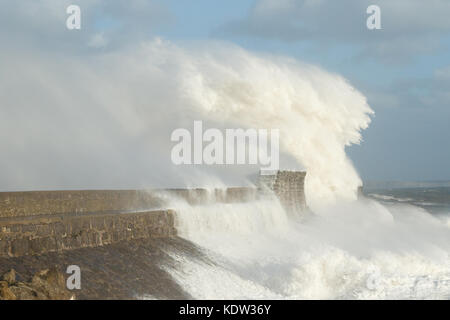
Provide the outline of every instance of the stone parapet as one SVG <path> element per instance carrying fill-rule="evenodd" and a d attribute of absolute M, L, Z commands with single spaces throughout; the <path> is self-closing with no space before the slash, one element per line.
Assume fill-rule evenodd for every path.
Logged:
<path fill-rule="evenodd" d="M 81 214 L 71 215 L 52 215 L 7 219 L 0 219 L 0 256 L 9 257 L 38 254 L 87 247 L 96 247 L 114 243 L 125 240 L 149 238 L 171 237 L 177 235 L 174 226 L 174 212 L 170 210 L 161 210 L 153 211 L 117 214 L 117 213 Z"/>

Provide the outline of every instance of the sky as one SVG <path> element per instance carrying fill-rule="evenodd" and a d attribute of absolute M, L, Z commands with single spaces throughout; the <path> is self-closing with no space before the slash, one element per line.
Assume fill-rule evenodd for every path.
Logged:
<path fill-rule="evenodd" d="M 71 69 L 71 57 L 92 62 L 100 54 L 111 54 L 156 37 L 187 45 L 209 41 L 222 41 L 235 44 L 250 51 L 288 56 L 339 74 L 349 80 L 352 85 L 366 96 L 374 113 L 370 127 L 363 132 L 363 142 L 359 145 L 348 147 L 347 151 L 363 180 L 392 180 L 413 181 L 450 180 L 450 49 L 450 0 L 383 0 L 377 1 L 355 0 L 235 0 L 221 1 L 193 0 L 132 0 L 128 1 L 108 0 L 26 0 L 20 1 L 0 0 L 0 67 L 1 101 L 5 106 L 9 78 L 21 73 L 21 68 L 38 69 L 37 65 L 12 61 L 22 54 L 25 62 L 39 55 L 51 61 L 50 53 L 59 53 L 68 57 L 59 67 Z M 81 7 L 82 27 L 77 31 L 65 29 L 66 9 L 72 3 Z M 381 30 L 369 30 L 366 26 L 366 8 L 373 3 L 381 8 Z"/>

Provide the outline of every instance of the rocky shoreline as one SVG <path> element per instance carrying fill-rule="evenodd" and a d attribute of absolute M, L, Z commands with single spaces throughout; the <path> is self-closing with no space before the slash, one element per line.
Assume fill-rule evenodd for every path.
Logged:
<path fill-rule="evenodd" d="M 0 282 L 0 300 L 71 300 L 75 299 L 75 294 L 70 293 L 66 288 L 64 275 L 56 268 L 51 268 L 42 270 L 34 275 L 29 282 L 24 282 L 16 280 L 16 274 L 15 269 L 11 269 L 2 276 L 2 280 Z"/>
<path fill-rule="evenodd" d="M 140 239 L 120 242 L 100 247 L 90 248 L 83 248 L 67 251 L 17 257 L 0 257 L 0 274 L 4 276 L 0 284 L 0 299 L 56 299 L 60 300 L 73 299 L 139 299 L 145 297 L 151 297 L 157 299 L 187 299 L 191 298 L 172 278 L 164 268 L 177 268 L 176 262 L 171 258 L 170 254 L 187 254 L 198 259 L 207 260 L 194 244 L 180 238 L 175 237 L 164 239 Z M 66 285 L 66 280 L 69 275 L 65 273 L 67 265 L 78 265 L 81 270 L 81 290 L 67 290 Z"/>

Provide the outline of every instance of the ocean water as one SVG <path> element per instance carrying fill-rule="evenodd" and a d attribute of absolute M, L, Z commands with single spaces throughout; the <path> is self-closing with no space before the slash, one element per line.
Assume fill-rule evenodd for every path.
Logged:
<path fill-rule="evenodd" d="M 364 191 L 367 196 L 382 202 L 387 205 L 401 203 L 408 204 L 420 207 L 435 215 L 440 215 L 444 217 L 450 215 L 450 186 L 416 187 L 401 188 L 372 188 Z"/>
<path fill-rule="evenodd" d="M 186 253 L 171 254 L 178 267 L 163 267 L 184 290 L 194 298 L 203 299 L 450 299 L 450 226 L 444 203 L 446 198 L 444 191 L 397 190 L 374 193 L 362 200 L 344 202 L 304 215 L 287 214 L 276 198 L 236 204 L 211 203 L 207 205 L 191 206 L 179 199 L 173 199 L 172 206 L 177 210 L 176 225 L 180 236 L 194 243 L 208 259 L 199 260 Z M 430 203 L 436 204 L 432 211 Z"/>

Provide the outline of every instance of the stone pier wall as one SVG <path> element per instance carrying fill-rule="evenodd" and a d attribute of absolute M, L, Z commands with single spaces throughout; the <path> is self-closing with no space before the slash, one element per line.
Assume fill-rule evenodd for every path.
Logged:
<path fill-rule="evenodd" d="M 82 190 L 80 191 L 40 191 L 18 192 L 4 192 L 0 193 L 0 209 L 1 217 L 17 217 L 58 214 L 70 214 L 100 212 L 109 212 L 113 211 L 118 212 L 158 207 L 160 204 L 160 200 L 148 192 L 133 190 Z"/>
<path fill-rule="evenodd" d="M 257 198 L 257 188 L 229 188 L 212 190 L 200 189 L 140 190 L 104 190 L 8 192 L 0 193 L 0 257 L 14 257 L 75 249 L 87 247 L 95 247 L 135 239 L 169 237 L 176 236 L 176 230 L 174 226 L 174 211 L 170 209 L 170 199 L 179 198 L 193 205 L 204 204 L 214 202 L 224 202 L 228 203 L 249 201 Z"/>
<path fill-rule="evenodd" d="M 166 199 L 176 197 L 183 199 L 189 203 L 194 205 L 208 202 L 209 201 L 226 202 L 238 202 L 256 199 L 257 188 L 234 187 L 234 188 L 209 190 L 205 189 L 178 189 L 156 190 L 103 190 L 47 191 L 9 192 L 0 192 L 0 218 L 5 217 L 17 217 L 60 214 L 95 213 L 104 212 L 115 212 L 119 213 L 128 212 L 161 209 L 166 209 L 168 204 Z"/>
<path fill-rule="evenodd" d="M 74 249 L 88 247 L 95 247 L 115 243 L 126 240 L 149 238 L 171 237 L 177 235 L 174 226 L 174 212 L 170 210 L 161 210 L 121 214 L 115 213 L 80 214 L 66 215 L 44 215 L 29 217 L 0 219 L 0 257 L 13 257 Z"/>
<path fill-rule="evenodd" d="M 264 190 L 275 194 L 286 209 L 290 211 L 300 212 L 306 207 L 303 187 L 305 172 L 278 171 L 275 175 L 261 177 L 260 181 L 265 187 L 254 188 L 242 187 L 209 190 L 200 189 L 138 190 L 104 190 L 58 191 L 6 192 L 0 193 L 0 257 L 14 257 L 81 248 L 102 246 L 125 240 L 166 237 L 172 237 L 176 235 L 174 224 L 174 212 L 170 207 L 170 199 L 179 198 L 193 205 L 199 205 L 218 202 L 229 203 L 250 201 L 264 197 Z"/>
<path fill-rule="evenodd" d="M 294 212 L 298 213 L 304 211 L 306 207 L 306 203 L 304 189 L 304 183 L 306 175 L 306 172 L 298 171 L 279 171 L 274 174 L 268 175 L 260 175 L 260 188 L 272 191 L 278 198 L 285 209 L 289 212 Z"/>

